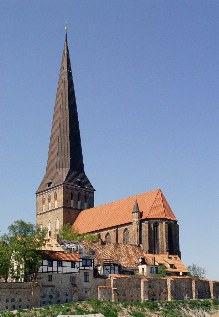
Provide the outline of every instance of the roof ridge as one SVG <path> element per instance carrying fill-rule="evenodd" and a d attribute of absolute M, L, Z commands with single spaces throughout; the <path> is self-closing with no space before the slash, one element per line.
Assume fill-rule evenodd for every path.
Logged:
<path fill-rule="evenodd" d="M 163 211 L 166 218 L 167 216 L 167 215 L 164 205 L 164 196 L 161 190 L 160 191 L 161 196 Z"/>
<path fill-rule="evenodd" d="M 160 189 L 156 189 L 152 190 L 138 194 L 132 195 L 124 198 L 109 202 L 87 209 L 84 209 L 83 212 L 86 212 L 92 210 L 90 209 L 95 209 L 101 207 L 102 207 L 115 203 L 117 203 L 124 200 L 130 199 L 136 197 L 136 198 L 142 195 L 152 193 L 158 191 L 160 191 Z"/>

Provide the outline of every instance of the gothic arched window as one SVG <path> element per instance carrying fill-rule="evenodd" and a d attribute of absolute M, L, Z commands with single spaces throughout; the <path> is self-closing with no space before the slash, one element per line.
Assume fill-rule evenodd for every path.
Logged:
<path fill-rule="evenodd" d="M 154 253 L 157 254 L 159 253 L 159 225 L 158 223 L 154 223 L 153 227 L 154 237 Z"/>
<path fill-rule="evenodd" d="M 125 230 L 124 228 L 123 237 L 123 243 L 125 244 L 129 244 L 129 232 L 127 228 Z"/>
<path fill-rule="evenodd" d="M 107 243 L 111 243 L 111 237 L 110 233 L 107 233 L 105 236 L 105 242 Z"/>

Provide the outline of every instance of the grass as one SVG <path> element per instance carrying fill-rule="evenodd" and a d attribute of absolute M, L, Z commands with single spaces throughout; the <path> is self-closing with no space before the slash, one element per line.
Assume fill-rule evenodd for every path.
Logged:
<path fill-rule="evenodd" d="M 203 311 L 208 312 L 219 306 L 219 300 L 189 300 L 157 302 L 123 302 L 116 302 L 92 300 L 87 301 L 75 302 L 72 303 L 51 305 L 39 308 L 35 308 L 28 310 L 22 310 L 15 312 L 4 311 L 0 312 L 0 317 L 56 317 L 60 314 L 67 314 L 65 315 L 74 314 L 89 314 L 102 313 L 106 317 L 118 317 L 118 315 L 122 316 L 122 311 L 128 313 L 130 317 L 142 317 L 149 316 L 153 313 L 157 313 L 157 316 L 166 317 L 185 317 L 190 316 L 190 312 L 194 314 L 198 311 Z"/>

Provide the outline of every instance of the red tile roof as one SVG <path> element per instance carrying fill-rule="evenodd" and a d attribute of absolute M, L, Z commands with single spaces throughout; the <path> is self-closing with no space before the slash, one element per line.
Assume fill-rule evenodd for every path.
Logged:
<path fill-rule="evenodd" d="M 95 252 L 95 261 L 98 263 L 117 263 L 121 265 L 122 267 L 127 268 L 137 268 L 139 264 L 139 259 L 145 256 L 142 248 L 134 245 L 122 244 L 109 243 L 105 244 L 101 244 L 98 242 L 94 243 L 90 242 L 85 242 L 84 240 L 83 244 L 86 251 L 90 250 L 94 250 Z"/>
<path fill-rule="evenodd" d="M 158 254 L 152 255 L 154 254 L 145 254 L 144 258 L 145 258 L 146 263 L 149 265 L 158 265 L 164 265 L 167 272 L 181 272 L 185 273 L 189 272 L 187 268 L 183 263 L 180 258 L 176 255 Z M 173 266 L 174 264 L 174 268 L 170 268 L 171 263 Z"/>
<path fill-rule="evenodd" d="M 49 260 L 62 261 L 79 261 L 80 259 L 78 254 L 74 253 L 57 252 L 51 251 L 41 251 L 40 254 L 41 254 L 43 259 Z"/>
<path fill-rule="evenodd" d="M 141 219 L 162 219 L 177 220 L 166 200 L 161 190 L 156 190 L 144 193 L 129 197 L 124 199 L 109 203 L 93 208 L 81 211 L 79 215 L 74 223 L 74 227 L 81 233 L 92 232 L 108 228 L 130 223 L 132 222 L 132 212 L 135 201 L 137 200 L 138 204 L 141 214 Z"/>

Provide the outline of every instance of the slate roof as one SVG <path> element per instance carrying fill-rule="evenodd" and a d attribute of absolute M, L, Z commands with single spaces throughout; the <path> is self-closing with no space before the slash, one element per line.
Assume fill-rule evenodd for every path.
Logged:
<path fill-rule="evenodd" d="M 74 227 L 81 233 L 93 232 L 116 226 L 127 224 L 132 222 L 132 211 L 136 201 L 136 199 L 141 213 L 141 219 L 165 219 L 172 220 L 176 221 L 176 218 L 172 211 L 163 194 L 161 190 L 157 189 L 152 191 L 132 196 L 124 199 L 109 203 L 96 207 L 81 211 L 79 215 L 74 223 Z"/>

